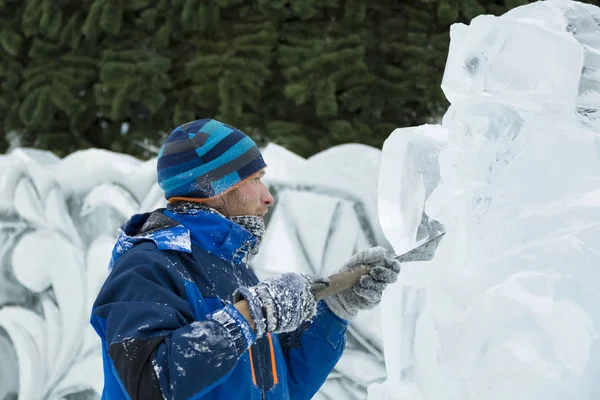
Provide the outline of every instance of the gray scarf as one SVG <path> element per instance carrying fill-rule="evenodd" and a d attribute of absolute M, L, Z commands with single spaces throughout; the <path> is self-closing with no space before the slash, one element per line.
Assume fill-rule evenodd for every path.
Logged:
<path fill-rule="evenodd" d="M 167 209 L 175 213 L 187 214 L 192 213 L 197 210 L 213 213 L 221 216 L 239 225 L 253 235 L 257 240 L 256 244 L 249 249 L 252 255 L 256 255 L 258 252 L 258 248 L 265 232 L 265 226 L 263 218 L 258 216 L 250 215 L 228 217 L 213 208 L 201 203 L 183 201 L 173 204 L 168 204 Z"/>

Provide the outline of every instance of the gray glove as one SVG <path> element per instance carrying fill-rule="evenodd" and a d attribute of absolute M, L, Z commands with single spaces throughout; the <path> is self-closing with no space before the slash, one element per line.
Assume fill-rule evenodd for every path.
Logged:
<path fill-rule="evenodd" d="M 280 333 L 294 331 L 306 320 L 311 320 L 316 313 L 316 300 L 311 290 L 311 285 L 316 282 L 328 281 L 321 279 L 315 279 L 306 274 L 292 273 L 286 273 L 273 276 L 250 288 L 240 287 L 234 293 L 233 297 L 234 303 L 243 299 L 247 302 L 253 319 L 257 338 L 262 336 L 267 332 Z"/>
<path fill-rule="evenodd" d="M 358 311 L 372 309 L 380 303 L 383 291 L 388 284 L 396 281 L 401 268 L 400 262 L 388 256 L 386 248 L 380 247 L 374 247 L 362 251 L 356 254 L 341 268 L 339 272 L 351 271 L 363 265 L 369 267 L 369 273 L 362 276 L 354 286 L 327 298 L 324 300 L 332 311 L 338 316 L 345 320 L 352 320 L 358 313 Z"/>

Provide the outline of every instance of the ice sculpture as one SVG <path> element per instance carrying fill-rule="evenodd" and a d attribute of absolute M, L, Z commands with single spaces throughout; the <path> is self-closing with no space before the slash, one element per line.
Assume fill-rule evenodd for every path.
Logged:
<path fill-rule="evenodd" d="M 99 341 L 88 322 L 91 305 L 107 273 L 107 264 L 119 225 L 133 213 L 163 207 L 165 203 L 162 192 L 155 182 L 155 160 L 143 162 L 127 155 L 93 149 L 76 152 L 62 159 L 48 152 L 25 149 L 18 149 L 0 157 L 0 312 L 0 399 L 49 400 L 67 398 L 74 400 L 99 398 L 102 386 L 102 367 Z M 363 145 L 348 145 L 330 149 L 306 160 L 278 146 L 270 145 L 263 152 L 270 166 L 267 182 L 276 193 L 277 203 L 270 215 L 265 241 L 258 258 L 250 261 L 261 277 L 291 269 L 310 273 L 327 274 L 357 248 L 373 244 L 387 244 L 377 221 L 376 202 L 376 179 L 381 151 Z M 364 313 L 353 325 L 348 335 L 348 349 L 315 399 L 319 400 L 348 399 L 365 399 L 367 385 L 385 379 L 379 312 Z M 282 248 L 288 251 L 281 260 Z M 366 365 L 370 373 L 361 371 Z"/>
<path fill-rule="evenodd" d="M 106 258 L 95 257 L 110 250 L 104 235 L 90 238 L 75 225 L 64 192 L 81 189 L 89 180 L 70 181 L 70 189 L 65 190 L 57 183 L 62 178 L 68 178 L 64 174 L 54 175 L 59 159 L 50 153 L 32 150 L 17 150 L 1 158 L 0 234 L 2 238 L 0 250 L 0 267 L 3 277 L 0 286 L 0 334 L 3 342 L 10 341 L 10 347 L 0 358 L 1 370 L 10 370 L 10 373 L 0 375 L 0 398 L 59 399 L 75 394 L 98 393 L 102 388 L 100 342 L 88 327 L 89 311 L 93 298 L 106 274 Z"/>
<path fill-rule="evenodd" d="M 412 379 L 395 370 L 397 382 L 414 382 L 404 397 L 391 389 L 391 372 L 388 364 L 388 387 L 372 387 L 371 398 L 443 400 L 520 399 L 600 399 L 600 346 L 597 338 L 600 325 L 600 291 L 596 288 L 600 277 L 600 157 L 597 114 L 600 109 L 600 8 L 574 1 L 550 0 L 519 7 L 500 17 L 479 16 L 468 25 L 457 24 L 451 27 L 451 43 L 442 87 L 451 105 L 438 129 L 447 131 L 448 139 L 438 156 L 440 181 L 427 200 L 418 184 L 411 215 L 403 218 L 412 222 L 419 214 L 418 201 L 423 201 L 427 217 L 442 223 L 448 231 L 428 269 L 427 279 L 416 281 L 425 286 L 426 300 L 415 327 L 414 358 L 404 363 L 414 369 Z M 380 186 L 398 177 L 381 175 Z M 384 328 L 385 350 L 396 342 L 388 342 Z M 416 233 L 413 223 L 410 234 Z M 417 167 L 414 177 L 421 173 Z"/>
<path fill-rule="evenodd" d="M 425 125 L 420 127 L 396 129 L 384 143 L 379 175 L 378 198 L 378 210 L 381 227 L 392 246 L 396 254 L 402 254 L 422 242 L 435 236 L 444 230 L 439 222 L 428 217 L 424 209 L 425 203 L 440 180 L 438 157 L 441 150 L 447 145 L 447 131 L 440 125 Z M 432 272 L 426 265 L 431 263 L 417 262 L 402 265 L 401 280 L 385 292 L 380 307 L 382 318 L 382 330 L 387 379 L 383 385 L 375 384 L 369 387 L 370 398 L 379 399 L 405 399 L 416 400 L 422 398 L 416 384 L 413 355 L 416 321 L 425 299 L 425 286 Z"/>

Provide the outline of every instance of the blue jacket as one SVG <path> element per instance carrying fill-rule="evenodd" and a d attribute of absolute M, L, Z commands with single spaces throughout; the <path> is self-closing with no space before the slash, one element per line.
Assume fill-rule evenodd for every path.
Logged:
<path fill-rule="evenodd" d="M 105 384 L 102 399 L 141 399 L 146 400 L 179 399 L 215 399 L 224 400 L 247 399 L 275 400 L 284 399 L 310 399 L 318 391 L 341 356 L 345 347 L 347 322 L 338 318 L 323 302 L 319 302 L 317 316 L 294 332 L 283 334 L 269 334 L 257 340 L 247 322 L 231 304 L 233 291 L 240 286 L 252 286 L 259 282 L 257 277 L 243 262 L 247 250 L 256 240 L 248 231 L 219 215 L 203 211 L 194 211 L 189 214 L 174 214 L 164 209 L 136 215 L 123 225 L 111 259 L 111 271 L 97 297 L 92 310 L 91 323 L 102 340 Z M 210 316 L 226 311 L 234 323 L 227 326 Z"/>

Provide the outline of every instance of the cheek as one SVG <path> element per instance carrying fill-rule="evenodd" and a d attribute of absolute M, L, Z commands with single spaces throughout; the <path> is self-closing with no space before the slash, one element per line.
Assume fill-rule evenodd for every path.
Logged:
<path fill-rule="evenodd" d="M 252 195 L 249 193 L 243 193 L 240 197 L 240 202 L 246 204 L 251 203 L 252 199 Z"/>
<path fill-rule="evenodd" d="M 239 194 L 238 198 L 241 204 L 250 205 L 260 201 L 260 192 L 257 188 L 251 187 L 246 190 L 240 193 Z"/>

